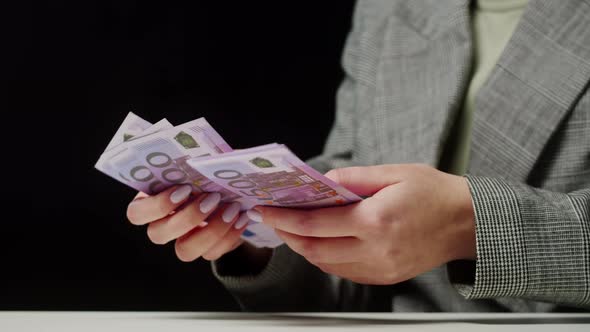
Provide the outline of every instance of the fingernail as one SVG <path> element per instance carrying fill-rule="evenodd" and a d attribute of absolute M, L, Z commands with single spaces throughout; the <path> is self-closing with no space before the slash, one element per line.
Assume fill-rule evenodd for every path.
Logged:
<path fill-rule="evenodd" d="M 234 225 L 235 230 L 236 229 L 240 229 L 250 221 L 250 219 L 247 214 L 248 213 L 242 213 Z"/>
<path fill-rule="evenodd" d="M 256 210 L 248 210 L 247 213 L 248 217 L 252 220 L 256 222 L 261 223 L 263 222 L 263 219 L 261 213 Z"/>
<path fill-rule="evenodd" d="M 217 193 L 209 193 L 200 203 L 199 208 L 201 212 L 205 214 L 210 212 L 217 206 L 221 199 L 221 194 Z"/>
<path fill-rule="evenodd" d="M 222 220 L 227 223 L 231 222 L 236 216 L 239 212 L 241 207 L 240 203 L 236 202 L 234 202 L 229 205 L 224 211 L 222 215 Z"/>
<path fill-rule="evenodd" d="M 189 196 L 192 191 L 192 187 L 189 185 L 183 185 L 178 188 L 170 195 L 170 199 L 173 204 L 175 204 L 179 203 L 184 200 Z"/>

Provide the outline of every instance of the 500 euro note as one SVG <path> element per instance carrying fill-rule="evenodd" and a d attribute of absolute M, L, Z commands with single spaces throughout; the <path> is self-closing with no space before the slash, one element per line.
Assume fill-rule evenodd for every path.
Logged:
<path fill-rule="evenodd" d="M 142 118 L 131 112 L 130 111 L 124 120 L 107 146 L 105 152 L 138 135 L 140 135 L 146 130 L 152 126 L 152 124 Z"/>
<path fill-rule="evenodd" d="M 213 156 L 232 151 L 231 147 L 223 139 L 209 124 L 205 119 L 198 119 L 176 127 L 164 119 L 153 125 L 134 114 L 130 113 L 122 124 L 95 166 L 99 170 L 117 180 L 137 190 L 153 195 L 175 184 L 192 184 L 194 193 L 203 192 L 218 192 L 222 194 L 222 200 L 226 202 L 240 200 L 240 196 L 219 186 L 187 165 L 185 160 L 206 156 Z M 246 240 L 256 246 L 260 247 L 275 243 L 277 238 L 274 233 L 266 234 L 264 229 L 260 232 L 251 229 L 243 232 L 248 236 Z"/>
<path fill-rule="evenodd" d="M 115 144 L 101 155 L 95 166 L 95 168 L 114 179 L 135 189 L 141 191 L 148 193 L 150 192 L 150 188 L 157 179 L 149 179 L 149 181 L 132 181 L 124 176 L 120 169 L 119 169 L 112 164 L 112 161 L 119 157 L 123 156 L 128 152 L 130 144 L 135 140 L 152 135 L 158 132 L 174 127 L 165 118 L 141 132 L 136 132 L 134 137 L 128 137 L 127 141 L 122 140 L 119 144 Z M 124 122 L 117 132 L 117 134 L 126 132 L 124 127 L 126 122 Z M 111 142 L 118 142 L 114 140 L 111 140 Z"/>
<path fill-rule="evenodd" d="M 152 195 L 162 191 L 171 186 L 179 184 L 189 184 L 193 185 L 194 192 L 209 191 L 223 191 L 213 183 L 187 166 L 185 161 L 190 158 L 216 155 L 233 150 L 213 128 L 202 117 L 179 126 L 173 127 L 131 140 L 122 145 L 120 149 L 113 149 L 107 158 L 108 167 L 116 171 L 116 179 L 136 189 Z M 234 196 L 229 191 L 224 194 Z"/>
<path fill-rule="evenodd" d="M 188 165 L 223 188 L 239 196 L 243 211 L 258 205 L 297 208 L 316 208 L 343 205 L 360 201 L 360 197 L 326 177 L 307 165 L 292 153 L 289 149 L 282 145 L 274 145 L 263 148 L 256 148 L 233 152 L 214 157 L 192 159 L 188 160 Z M 265 246 L 274 247 L 281 243 L 271 229 L 266 226 L 250 221 L 248 228 L 254 233 L 263 234 L 270 240 Z"/>
<path fill-rule="evenodd" d="M 301 161 L 284 146 L 276 144 L 271 144 L 235 152 L 204 118 L 199 119 L 174 127 L 164 119 L 153 125 L 130 112 L 122 124 L 95 166 L 100 171 L 137 190 L 153 195 L 173 185 L 182 184 L 191 184 L 194 193 L 205 192 L 220 192 L 224 202 L 240 202 L 243 211 L 258 205 L 269 205 L 299 208 L 311 208 L 347 204 L 361 199 L 322 175 Z M 283 243 L 273 231 L 265 225 L 250 221 L 242 236 L 245 240 L 258 247 L 275 247 Z"/>

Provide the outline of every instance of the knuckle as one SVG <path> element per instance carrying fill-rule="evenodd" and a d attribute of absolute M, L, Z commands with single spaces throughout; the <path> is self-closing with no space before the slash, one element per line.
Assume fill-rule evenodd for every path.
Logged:
<path fill-rule="evenodd" d="M 213 261 L 218 259 L 226 253 L 230 249 L 233 244 L 234 243 L 226 240 L 222 240 L 224 241 L 219 242 L 211 249 L 202 255 L 202 258 L 209 261 Z"/>
<path fill-rule="evenodd" d="M 315 264 L 321 271 L 327 274 L 333 274 L 335 272 L 333 268 L 329 267 L 331 266 L 327 264 Z"/>
<path fill-rule="evenodd" d="M 147 235 L 151 242 L 158 245 L 163 245 L 167 243 L 166 239 L 164 237 L 158 229 L 151 224 L 147 226 Z"/>
<path fill-rule="evenodd" d="M 320 257 L 317 248 L 316 242 L 312 240 L 304 239 L 300 241 L 300 246 L 302 253 L 302 255 L 311 261 L 318 261 Z"/>
<path fill-rule="evenodd" d="M 359 284 L 368 285 L 386 285 L 389 284 L 383 281 L 379 280 L 379 277 L 358 276 L 357 276 L 351 278 L 352 281 Z"/>
<path fill-rule="evenodd" d="M 362 213 L 365 217 L 363 218 L 365 229 L 369 230 L 373 230 L 379 233 L 385 231 L 390 223 L 390 216 L 388 212 L 378 204 L 375 204 L 371 206 L 366 206 Z"/>
<path fill-rule="evenodd" d="M 190 251 L 183 242 L 184 241 L 176 241 L 175 246 L 175 252 L 178 259 L 184 262 L 190 262 L 196 259 L 198 257 L 193 257 L 192 253 Z"/>
<path fill-rule="evenodd" d="M 314 219 L 311 214 L 305 212 L 301 212 L 296 215 L 295 220 L 296 229 L 302 234 L 308 235 L 312 235 L 314 231 L 315 227 L 314 226 Z"/>
<path fill-rule="evenodd" d="M 400 278 L 399 273 L 395 271 L 392 271 L 384 273 L 382 278 L 380 278 L 379 283 L 382 284 L 393 284 L 397 283 L 401 281 Z"/>
<path fill-rule="evenodd" d="M 185 208 L 181 210 L 176 213 L 175 217 L 179 218 L 181 223 L 191 228 L 196 227 L 204 221 L 200 216 L 198 209 L 198 204 L 192 204 L 189 208 Z"/>
<path fill-rule="evenodd" d="M 426 163 L 418 163 L 417 166 L 422 169 L 432 169 L 432 166 Z"/>
<path fill-rule="evenodd" d="M 209 252 L 202 255 L 202 256 L 205 260 L 212 261 L 219 259 L 221 256 L 221 254 L 215 251 L 210 253 Z"/>
<path fill-rule="evenodd" d="M 380 260 L 386 261 L 387 262 L 391 264 L 396 260 L 397 252 L 398 251 L 394 248 L 388 248 L 377 253 L 376 252 L 374 256 L 380 258 Z"/>
<path fill-rule="evenodd" d="M 408 165 L 411 167 L 408 167 L 408 171 L 411 171 L 411 168 L 413 168 L 421 173 L 427 172 L 433 169 L 433 167 L 425 163 L 417 163 L 419 164 Z"/>
<path fill-rule="evenodd" d="M 244 242 L 241 238 L 242 231 L 241 233 L 239 230 L 231 230 L 225 237 L 227 241 L 228 245 L 227 246 L 227 252 L 234 250 L 236 248 Z"/>
<path fill-rule="evenodd" d="M 167 215 L 172 211 L 171 207 L 171 203 L 166 199 L 162 199 L 160 196 L 160 198 L 156 200 L 155 207 L 156 210 L 161 217 L 163 217 Z"/>
<path fill-rule="evenodd" d="M 206 248 L 210 248 L 220 243 L 221 243 L 224 234 L 220 228 L 221 227 L 214 227 L 218 225 L 211 224 L 198 232 L 199 240 L 198 244 L 201 249 Z"/>
<path fill-rule="evenodd" d="M 325 172 L 325 176 L 332 180 L 336 182 L 341 182 L 343 170 L 341 169 L 331 169 L 333 170 L 329 170 L 326 174 Z"/>
<path fill-rule="evenodd" d="M 374 211 L 373 220 L 381 227 L 387 226 L 390 224 L 391 220 L 391 216 L 389 212 L 386 208 L 382 207 L 378 207 L 374 209 Z"/>
<path fill-rule="evenodd" d="M 341 168 L 333 169 L 327 172 L 325 175 L 327 177 L 338 183 L 346 183 L 351 178 L 352 174 L 358 171 L 359 167 L 344 167 L 346 168 Z"/>
<path fill-rule="evenodd" d="M 203 238 L 207 243 L 214 244 L 219 243 L 223 238 L 227 231 L 227 227 L 231 226 L 231 224 L 220 221 L 216 221 L 216 223 L 209 224 L 208 226 L 203 229 Z"/>
<path fill-rule="evenodd" d="M 380 279 L 381 279 L 387 282 L 395 283 L 400 281 L 400 274 L 402 270 L 400 267 L 399 260 L 400 250 L 394 247 L 384 251 L 380 254 L 373 255 L 376 257 L 380 257 L 380 260 L 387 262 L 388 270 L 384 271 Z"/>
<path fill-rule="evenodd" d="M 277 216 L 276 210 L 272 208 L 267 208 L 269 209 L 263 209 L 263 217 L 265 222 L 271 224 L 269 225 L 273 225 L 277 223 L 277 221 L 282 221 L 282 219 Z"/>
<path fill-rule="evenodd" d="M 138 225 L 139 225 L 140 221 L 140 219 L 139 221 L 140 215 L 138 209 L 133 202 L 132 203 L 128 205 L 126 212 L 126 216 L 128 220 L 131 224 Z"/>

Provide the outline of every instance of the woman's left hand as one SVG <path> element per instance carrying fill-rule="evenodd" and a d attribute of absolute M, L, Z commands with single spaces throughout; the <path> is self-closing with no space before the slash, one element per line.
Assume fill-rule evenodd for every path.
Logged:
<path fill-rule="evenodd" d="M 264 223 L 272 227 L 290 248 L 324 271 L 359 283 L 372 284 L 393 284 L 409 279 L 450 261 L 460 259 L 476 259 L 474 214 L 470 192 L 465 178 L 441 172 L 429 166 L 416 164 L 365 166 L 332 170 L 325 175 L 358 195 L 371 197 L 351 205 L 311 210 L 300 210 L 260 206 L 255 208 L 260 214 Z"/>

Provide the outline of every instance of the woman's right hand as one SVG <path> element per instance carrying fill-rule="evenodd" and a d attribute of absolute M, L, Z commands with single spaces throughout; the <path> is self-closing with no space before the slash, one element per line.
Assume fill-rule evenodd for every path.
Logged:
<path fill-rule="evenodd" d="M 248 222 L 245 213 L 240 214 L 240 204 L 236 202 L 226 204 L 220 203 L 221 195 L 217 193 L 203 193 L 193 196 L 190 184 L 172 187 L 152 197 L 140 192 L 129 205 L 127 211 L 127 217 L 132 224 L 139 225 L 147 225 L 147 235 L 153 243 L 162 245 L 175 240 L 175 249 L 177 257 L 182 261 L 189 262 L 201 257 L 207 260 L 215 260 L 238 247 L 243 242 L 240 237 Z"/>

